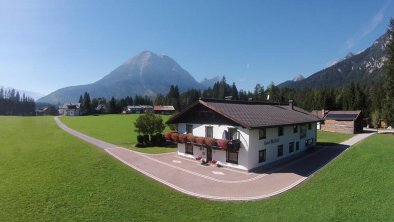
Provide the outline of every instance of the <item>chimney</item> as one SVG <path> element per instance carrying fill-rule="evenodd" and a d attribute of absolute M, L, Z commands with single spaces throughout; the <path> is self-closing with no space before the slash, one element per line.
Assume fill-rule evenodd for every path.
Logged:
<path fill-rule="evenodd" d="M 289 100 L 289 105 L 292 110 L 294 109 L 293 102 L 293 100 Z"/>

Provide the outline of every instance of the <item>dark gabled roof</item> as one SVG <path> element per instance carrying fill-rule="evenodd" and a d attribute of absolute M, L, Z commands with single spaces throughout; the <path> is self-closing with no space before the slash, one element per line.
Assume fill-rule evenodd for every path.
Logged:
<path fill-rule="evenodd" d="M 341 120 L 352 120 L 352 121 L 356 120 L 359 116 L 361 112 L 362 111 L 359 110 L 355 111 L 329 111 L 325 117 L 324 118 L 324 119 Z"/>
<path fill-rule="evenodd" d="M 169 123 L 180 123 L 181 118 L 185 115 L 194 107 L 198 105 L 202 105 L 245 128 L 260 128 L 284 125 L 290 125 L 303 123 L 318 122 L 321 120 L 310 113 L 295 106 L 294 105 L 293 110 L 289 104 L 280 105 L 280 104 L 256 102 L 251 102 L 227 100 L 200 99 L 196 102 L 166 122 Z"/>

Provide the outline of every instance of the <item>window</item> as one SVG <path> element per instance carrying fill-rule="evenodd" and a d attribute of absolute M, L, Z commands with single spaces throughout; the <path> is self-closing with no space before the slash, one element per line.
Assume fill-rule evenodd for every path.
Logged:
<path fill-rule="evenodd" d="M 283 127 L 281 126 L 279 127 L 278 128 L 278 136 L 282 136 L 283 134 Z"/>
<path fill-rule="evenodd" d="M 193 125 L 191 124 L 186 124 L 186 133 L 189 134 L 193 134 Z"/>
<path fill-rule="evenodd" d="M 266 160 L 266 149 L 262 149 L 264 150 L 260 150 L 259 153 L 259 163 L 267 161 Z"/>
<path fill-rule="evenodd" d="M 238 164 L 238 152 L 227 151 L 227 159 L 226 161 L 230 163 L 233 163 Z"/>
<path fill-rule="evenodd" d="M 229 137 L 228 139 L 230 140 L 237 139 L 237 129 L 235 128 L 229 128 L 229 135 L 228 133 Z"/>
<path fill-rule="evenodd" d="M 300 128 L 300 139 L 305 138 L 306 137 L 306 133 L 307 129 L 306 130 L 306 125 L 302 125 Z"/>
<path fill-rule="evenodd" d="M 296 150 L 299 150 L 299 141 L 297 141 L 296 144 Z"/>
<path fill-rule="evenodd" d="M 193 145 L 190 143 L 186 143 L 185 146 L 185 153 L 188 154 L 193 154 Z"/>
<path fill-rule="evenodd" d="M 213 127 L 209 126 L 208 125 L 205 129 L 205 136 L 208 137 L 213 138 Z"/>
<path fill-rule="evenodd" d="M 283 156 L 283 145 L 279 145 L 277 151 L 277 155 L 278 157 Z"/>
<path fill-rule="evenodd" d="M 310 123 L 308 123 L 308 130 L 311 130 L 312 126 L 312 124 Z"/>
<path fill-rule="evenodd" d="M 289 145 L 289 153 L 292 153 L 294 150 L 294 142 L 290 142 Z"/>
<path fill-rule="evenodd" d="M 259 140 L 266 139 L 266 129 L 265 128 L 263 129 L 259 129 Z"/>
<path fill-rule="evenodd" d="M 298 126 L 297 125 L 293 125 L 293 133 L 297 133 L 298 131 Z"/>

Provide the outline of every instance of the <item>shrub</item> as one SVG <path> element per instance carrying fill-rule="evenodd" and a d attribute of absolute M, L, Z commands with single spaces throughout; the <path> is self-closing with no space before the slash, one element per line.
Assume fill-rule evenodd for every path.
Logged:
<path fill-rule="evenodd" d="M 144 141 L 144 139 L 142 135 L 138 135 L 137 138 L 138 143 L 142 144 Z"/>

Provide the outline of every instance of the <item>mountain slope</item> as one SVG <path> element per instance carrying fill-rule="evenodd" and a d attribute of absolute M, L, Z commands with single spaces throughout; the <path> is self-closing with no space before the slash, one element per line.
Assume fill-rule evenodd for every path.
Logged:
<path fill-rule="evenodd" d="M 367 84 L 375 82 L 381 79 L 385 73 L 383 68 L 384 62 L 387 58 L 384 51 L 389 39 L 387 32 L 374 42 L 370 47 L 355 55 L 350 53 L 346 57 L 346 58 L 320 71 L 313 74 L 307 78 L 299 81 L 285 81 L 277 86 L 281 88 L 287 87 L 292 88 L 302 88 L 307 87 L 311 88 L 334 87 L 346 86 L 352 82 L 363 84 Z"/>
<path fill-rule="evenodd" d="M 99 97 L 111 98 L 112 96 L 119 98 L 128 96 L 141 95 L 153 96 L 159 93 L 166 93 L 171 85 L 177 85 L 181 91 L 193 88 L 201 89 L 205 87 L 198 82 L 185 70 L 170 57 L 163 55 L 158 55 L 152 52 L 144 51 L 135 56 L 118 67 L 106 76 L 94 83 L 86 85 L 72 86 L 60 89 L 40 99 L 39 102 L 45 102 L 53 104 L 67 102 L 76 102 L 81 94 L 87 91 L 92 98 Z"/>

